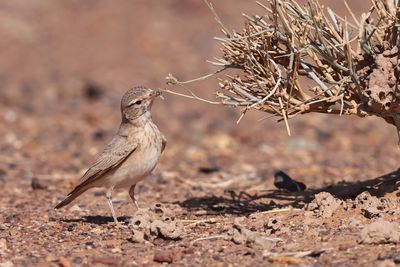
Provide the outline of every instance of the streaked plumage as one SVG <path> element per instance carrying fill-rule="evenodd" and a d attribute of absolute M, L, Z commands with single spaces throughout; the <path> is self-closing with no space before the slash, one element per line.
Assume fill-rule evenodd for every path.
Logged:
<path fill-rule="evenodd" d="M 89 189 L 95 187 L 104 187 L 108 188 L 107 195 L 108 202 L 115 222 L 118 223 L 112 204 L 111 194 L 114 188 L 130 188 L 129 193 L 136 206 L 138 206 L 134 195 L 134 190 L 136 183 L 148 176 L 155 167 L 166 144 L 166 139 L 158 129 L 151 119 L 151 108 L 154 98 L 160 95 L 159 91 L 155 91 L 144 87 L 136 87 L 126 92 L 121 101 L 122 122 L 117 133 L 99 156 L 95 162 L 86 172 L 82 177 L 79 184 L 73 189 L 63 201 L 58 204 L 55 208 L 60 208 L 68 204 L 80 195 Z"/>

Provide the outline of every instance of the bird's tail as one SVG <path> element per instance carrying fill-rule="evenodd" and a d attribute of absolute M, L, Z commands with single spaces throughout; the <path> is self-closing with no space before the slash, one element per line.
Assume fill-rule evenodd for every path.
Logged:
<path fill-rule="evenodd" d="M 77 186 L 73 191 L 71 191 L 65 199 L 55 206 L 55 209 L 58 209 L 63 207 L 67 205 L 71 202 L 76 198 L 89 189 L 88 187 L 81 187 Z"/>

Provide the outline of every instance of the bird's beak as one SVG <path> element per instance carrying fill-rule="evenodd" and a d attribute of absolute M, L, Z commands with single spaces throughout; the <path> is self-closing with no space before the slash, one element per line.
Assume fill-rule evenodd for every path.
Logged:
<path fill-rule="evenodd" d="M 163 98 L 162 94 L 160 90 L 154 90 L 150 95 L 151 98 L 153 99 L 159 96 L 162 100 Z"/>

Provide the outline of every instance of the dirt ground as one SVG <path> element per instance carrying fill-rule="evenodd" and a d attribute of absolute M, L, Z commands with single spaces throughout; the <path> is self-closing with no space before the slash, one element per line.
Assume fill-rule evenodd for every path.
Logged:
<path fill-rule="evenodd" d="M 219 35 L 218 25 L 203 2 L 198 0 L 74 1 L 13 0 L 0 2 L 0 184 L 2 188 L 0 218 L 0 267 L 29 266 L 155 266 L 169 263 L 180 266 L 268 266 L 272 265 L 319 266 L 393 266 L 400 261 L 399 149 L 394 128 L 378 118 L 351 118 L 309 114 L 291 121 L 292 137 L 288 137 L 284 126 L 272 118 L 259 121 L 268 115 L 251 111 L 237 126 L 238 111 L 168 95 L 153 106 L 153 118 L 168 140 L 168 145 L 155 172 L 136 187 L 141 209 L 137 212 L 126 191 L 114 192 L 115 211 L 125 226 L 118 228 L 113 224 L 103 189 L 89 191 L 63 210 L 53 210 L 54 206 L 66 195 L 116 131 L 120 121 L 119 101 L 124 92 L 133 85 L 165 87 L 165 75 L 171 72 L 183 81 L 215 70 L 204 61 L 219 54 L 218 43 L 211 38 Z M 242 13 L 263 13 L 253 1 L 224 0 L 215 2 L 216 10 L 230 28 L 241 30 Z M 280 169 L 307 186 L 305 192 L 288 192 L 274 187 L 274 173 Z M 218 83 L 213 78 L 190 87 L 200 95 L 211 99 Z M 368 2 L 349 1 L 359 15 L 367 7 Z M 343 14 L 344 7 L 333 0 L 323 2 L 332 4 Z"/>

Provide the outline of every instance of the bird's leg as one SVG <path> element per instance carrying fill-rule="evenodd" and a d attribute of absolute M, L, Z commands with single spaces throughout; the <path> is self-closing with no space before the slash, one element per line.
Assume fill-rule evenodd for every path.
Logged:
<path fill-rule="evenodd" d="M 112 187 L 110 188 L 109 188 L 106 194 L 108 204 L 112 214 L 112 216 L 116 225 L 119 225 L 119 223 L 116 216 L 113 206 L 112 199 L 112 193 L 114 188 Z"/>
<path fill-rule="evenodd" d="M 137 209 L 139 210 L 139 207 L 138 202 L 135 196 L 135 192 L 134 192 L 136 184 L 135 184 L 131 186 L 129 190 L 129 194 Z"/>

